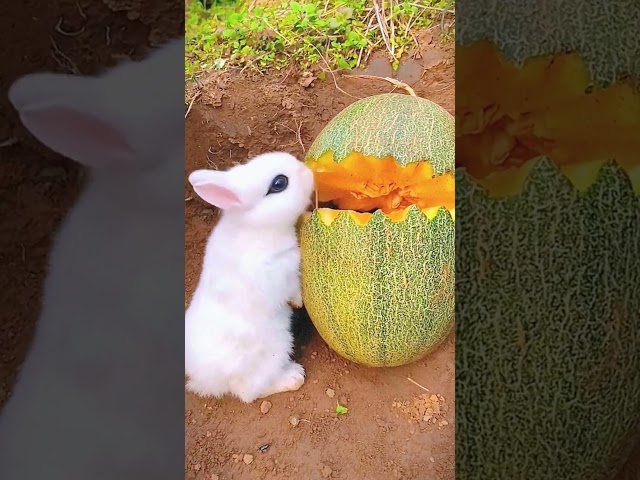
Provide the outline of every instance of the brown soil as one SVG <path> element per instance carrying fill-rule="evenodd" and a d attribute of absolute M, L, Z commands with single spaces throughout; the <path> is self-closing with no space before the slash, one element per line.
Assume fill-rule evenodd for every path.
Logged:
<path fill-rule="evenodd" d="M 409 366 L 391 369 L 369 369 L 347 362 L 329 349 L 314 330 L 309 343 L 300 349 L 299 358 L 307 373 L 306 383 L 298 392 L 279 394 L 268 398 L 272 408 L 262 414 L 260 399 L 249 406 L 230 396 L 216 401 L 186 394 L 186 479 L 323 479 L 454 479 L 455 404 L 454 391 L 454 342 L 453 335 L 432 355 Z M 394 86 L 383 81 L 337 77 L 338 84 L 347 94 L 337 89 L 331 76 L 311 82 L 305 74 L 293 70 L 273 76 L 249 78 L 245 75 L 217 74 L 201 79 L 202 92 L 189 113 L 186 126 L 186 174 L 198 168 L 224 168 L 270 149 L 282 149 L 300 157 L 329 120 L 357 98 L 392 91 Z M 454 75 L 453 44 L 441 45 L 436 31 L 421 34 L 422 57 L 407 61 L 397 75 L 413 87 L 418 95 L 436 102 L 454 114 Z M 186 184 L 186 295 L 189 300 L 198 280 L 205 241 L 215 223 L 217 212 L 200 201 Z M 384 61 L 377 59 L 365 73 L 392 76 Z M 348 414 L 339 415 L 335 412 L 337 401 L 348 408 Z M 270 447 L 264 453 L 258 448 L 266 443 Z M 426 388 L 428 392 L 411 382 L 408 377 Z"/>

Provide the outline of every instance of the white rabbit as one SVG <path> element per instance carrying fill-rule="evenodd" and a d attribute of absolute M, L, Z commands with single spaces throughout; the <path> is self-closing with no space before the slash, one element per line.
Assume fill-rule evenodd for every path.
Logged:
<path fill-rule="evenodd" d="M 200 395 L 219 397 L 229 392 L 247 403 L 280 392 L 297 390 L 303 385 L 305 376 L 304 368 L 290 359 L 293 341 L 290 326 L 292 310 L 289 303 L 302 306 L 299 265 L 300 255 L 295 226 L 298 219 L 310 204 L 314 183 L 313 172 L 290 154 L 271 152 L 257 156 L 245 164 L 236 166 L 226 171 L 196 170 L 188 176 L 196 194 L 206 201 L 222 210 L 222 215 L 207 243 L 200 280 L 185 316 L 185 370 L 188 377 L 186 389 Z"/>
<path fill-rule="evenodd" d="M 57 232 L 50 255 L 42 306 L 33 343 L 19 374 L 11 396 L 0 415 L 0 479 L 62 478 L 67 480 L 106 479 L 175 479 L 184 473 L 182 462 L 176 462 L 176 453 L 183 452 L 183 389 L 182 350 L 176 347 L 174 329 L 182 329 L 184 290 L 183 180 L 184 176 L 184 41 L 179 40 L 169 43 L 140 62 L 126 62 L 96 76 L 77 76 L 49 73 L 28 74 L 10 86 L 9 98 L 27 129 L 46 146 L 89 168 L 87 186 Z"/>

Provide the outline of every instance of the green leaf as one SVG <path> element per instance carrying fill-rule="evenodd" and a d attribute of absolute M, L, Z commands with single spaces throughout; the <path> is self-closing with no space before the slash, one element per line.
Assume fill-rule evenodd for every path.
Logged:
<path fill-rule="evenodd" d="M 336 18 L 331 18 L 329 21 L 329 28 L 334 29 L 334 30 L 341 26 L 343 22 L 339 22 Z"/>
<path fill-rule="evenodd" d="M 337 404 L 335 410 L 337 414 L 347 414 L 348 412 L 348 411 L 347 407 L 343 406 L 342 406 L 339 404 Z"/>
<path fill-rule="evenodd" d="M 342 57 L 338 57 L 336 61 L 337 64 L 340 69 L 346 70 L 350 70 L 352 68 L 351 67 L 347 61 Z"/>
<path fill-rule="evenodd" d="M 313 4 L 305 4 L 302 9 L 304 12 L 305 13 L 309 15 L 317 12 L 317 6 Z"/>

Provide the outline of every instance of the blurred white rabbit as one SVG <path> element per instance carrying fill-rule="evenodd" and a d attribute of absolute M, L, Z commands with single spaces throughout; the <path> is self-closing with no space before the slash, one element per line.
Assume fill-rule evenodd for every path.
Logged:
<path fill-rule="evenodd" d="M 67 480 L 108 479 L 175 479 L 184 473 L 182 465 L 174 460 L 176 452 L 183 451 L 183 389 L 180 385 L 184 378 L 173 330 L 181 328 L 184 288 L 183 180 L 184 176 L 184 41 L 175 39 L 139 62 L 125 62 L 95 77 L 45 73 L 28 74 L 11 85 L 8 96 L 26 128 L 43 144 L 90 169 L 86 187 L 57 232 L 50 255 L 42 307 L 31 349 L 20 371 L 13 393 L 0 415 L 0 479 L 7 480 L 58 478 Z M 172 425 L 166 412 L 176 412 Z"/>
<path fill-rule="evenodd" d="M 245 164 L 236 166 L 226 171 L 198 170 L 190 174 L 189 181 L 202 199 L 222 210 L 222 215 L 207 243 L 200 280 L 185 316 L 185 370 L 188 377 L 187 389 L 201 395 L 218 397 L 230 393 L 247 403 L 280 392 L 296 390 L 304 384 L 304 368 L 290 358 L 293 342 L 290 326 L 292 311 L 290 303 L 302 306 L 300 279 L 300 255 L 295 226 L 298 219 L 310 204 L 314 183 L 313 172 L 293 156 L 280 152 L 271 152 L 257 156 Z"/>

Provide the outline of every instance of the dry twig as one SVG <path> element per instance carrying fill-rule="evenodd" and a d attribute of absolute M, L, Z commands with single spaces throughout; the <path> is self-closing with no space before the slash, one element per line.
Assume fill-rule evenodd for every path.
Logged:
<path fill-rule="evenodd" d="M 415 385 L 424 390 L 428 392 L 429 392 L 429 389 L 428 389 L 417 382 L 409 377 L 407 377 L 407 381 L 408 380 Z"/>
<path fill-rule="evenodd" d="M 201 90 L 198 89 L 192 97 L 189 105 L 187 110 L 185 114 L 185 119 L 186 119 L 191 110 L 192 107 L 195 101 L 201 94 Z"/>
<path fill-rule="evenodd" d="M 12 146 L 18 143 L 18 139 L 15 137 L 10 137 L 0 142 L 0 148 L 4 148 Z"/>
<path fill-rule="evenodd" d="M 447 9 L 428 6 L 422 5 L 415 3 L 409 3 L 409 5 L 428 10 L 431 10 L 445 13 L 454 14 L 455 14 L 455 10 L 451 10 Z"/>
<path fill-rule="evenodd" d="M 325 64 L 328 70 L 327 70 L 331 75 L 333 79 L 336 89 L 348 96 L 352 98 L 354 98 L 359 100 L 363 97 L 358 97 L 350 94 L 341 88 L 340 88 L 338 84 L 334 73 L 331 69 L 327 61 L 319 50 L 316 46 L 310 43 L 308 44 L 313 47 L 316 51 L 322 60 Z M 322 70 L 326 72 L 324 69 Z"/>
<path fill-rule="evenodd" d="M 53 49 L 52 56 L 60 66 L 69 70 L 74 74 L 79 75 L 80 73 L 75 63 L 65 54 L 60 49 L 54 39 L 50 35 L 50 39 Z"/>
<path fill-rule="evenodd" d="M 367 79 L 387 81 L 397 87 L 405 90 L 412 96 L 417 96 L 414 90 L 410 86 L 405 83 L 393 78 L 387 77 L 381 77 L 369 75 L 359 74 L 352 74 L 350 75 L 343 75 L 346 77 Z"/>
<path fill-rule="evenodd" d="M 379 4 L 378 0 L 374 0 L 373 4 L 374 6 L 374 10 L 380 32 L 386 47 L 390 54 L 392 58 L 395 58 L 393 46 L 391 45 L 389 35 L 386 17 L 385 12 L 381 5 Z"/>
<path fill-rule="evenodd" d="M 79 13 L 81 17 L 85 20 L 87 20 L 87 16 L 84 12 L 78 1 L 76 1 L 76 6 Z"/>
<path fill-rule="evenodd" d="M 285 128 L 295 134 L 298 142 L 302 148 L 304 154 L 306 151 L 306 149 L 301 138 L 301 128 L 303 124 L 302 120 L 298 125 L 298 121 L 294 119 L 294 122 L 297 128 L 296 130 L 295 130 L 284 124 L 283 123 L 275 122 L 276 124 L 281 126 Z"/>
<path fill-rule="evenodd" d="M 83 25 L 79 30 L 75 31 L 69 31 L 63 30 L 62 25 L 64 21 L 64 17 L 62 16 L 61 15 L 56 25 L 55 30 L 62 35 L 70 37 L 74 37 L 79 35 L 84 32 L 85 28 Z"/>
<path fill-rule="evenodd" d="M 301 146 L 304 154 L 305 152 L 306 154 L 306 149 L 303 143 L 301 136 L 301 129 L 303 123 L 301 119 L 299 126 L 297 120 L 294 120 L 295 123 L 297 127 L 296 134 L 297 139 Z"/>

